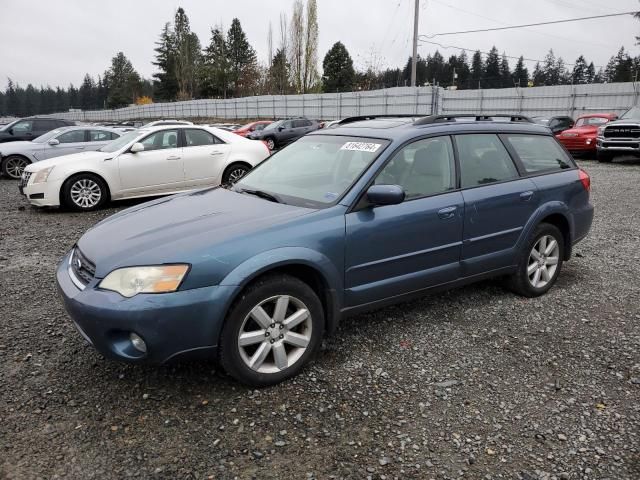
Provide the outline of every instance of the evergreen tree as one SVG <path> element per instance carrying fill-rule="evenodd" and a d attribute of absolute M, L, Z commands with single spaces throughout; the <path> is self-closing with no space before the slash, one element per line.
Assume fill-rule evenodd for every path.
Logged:
<path fill-rule="evenodd" d="M 546 84 L 546 74 L 539 62 L 537 62 L 534 69 L 532 79 L 534 87 L 535 86 L 542 86 Z"/>
<path fill-rule="evenodd" d="M 456 71 L 457 77 L 456 84 L 459 89 L 463 89 L 468 87 L 470 76 L 471 74 L 469 66 L 466 52 L 463 50 L 457 58 L 456 63 Z"/>
<path fill-rule="evenodd" d="M 126 106 L 135 102 L 136 98 L 140 95 L 140 86 L 141 82 L 140 77 L 133 67 L 131 63 L 126 57 L 123 52 L 119 52 L 112 60 L 111 67 L 106 71 L 104 76 L 109 86 L 107 101 L 108 108 L 118 108 Z M 71 96 L 71 89 L 70 91 L 70 100 L 73 106 L 78 104 Z"/>
<path fill-rule="evenodd" d="M 211 29 L 211 39 L 209 45 L 204 49 L 201 82 L 201 91 L 204 96 L 211 97 L 226 98 L 229 91 L 229 79 L 230 75 L 226 41 L 220 28 Z"/>
<path fill-rule="evenodd" d="M 268 73 L 270 84 L 273 92 L 280 95 L 289 93 L 291 91 L 290 78 L 290 66 L 287 59 L 287 56 L 283 48 L 279 48 L 271 61 L 271 66 Z M 326 73 L 326 67 L 325 69 L 325 75 Z"/>
<path fill-rule="evenodd" d="M 159 68 L 159 72 L 153 74 L 154 82 L 155 95 L 158 99 L 168 101 L 175 100 L 178 93 L 178 88 L 176 68 L 176 54 L 175 37 L 168 21 L 164 27 L 156 44 L 155 53 L 155 61 L 151 63 Z"/>
<path fill-rule="evenodd" d="M 448 72 L 443 57 L 437 49 L 433 55 L 428 55 L 425 63 L 426 65 L 426 69 L 425 73 L 427 82 L 434 82 L 437 84 L 443 84 L 447 85 L 451 83 L 451 77 Z"/>
<path fill-rule="evenodd" d="M 329 93 L 351 91 L 355 80 L 355 72 L 352 59 L 344 44 L 338 41 L 331 48 L 324 57 L 323 64 L 324 75 L 323 76 L 323 91 Z"/>
<path fill-rule="evenodd" d="M 257 63 L 255 50 L 249 43 L 238 19 L 234 18 L 230 27 L 227 33 L 227 53 L 229 62 L 230 86 L 235 96 L 239 96 L 250 93 L 254 91 L 257 83 L 256 73 L 257 69 Z"/>
<path fill-rule="evenodd" d="M 521 55 L 518 60 L 515 67 L 512 75 L 512 79 L 514 84 L 524 88 L 528 86 L 529 78 L 529 73 L 527 68 L 524 64 L 524 59 Z"/>
<path fill-rule="evenodd" d="M 605 83 L 606 81 L 606 76 L 602 68 L 599 68 L 598 72 L 595 75 L 593 81 L 593 83 Z"/>
<path fill-rule="evenodd" d="M 18 97 L 17 90 L 18 87 L 13 83 L 12 79 L 9 78 L 6 93 L 6 104 L 7 112 L 11 115 L 16 115 L 14 116 L 22 115 L 20 104 Z"/>
<path fill-rule="evenodd" d="M 544 73 L 544 85 L 557 85 L 560 80 L 560 73 L 557 67 L 557 61 L 554 53 L 551 48 L 545 57 L 544 62 L 542 69 Z"/>
<path fill-rule="evenodd" d="M 616 57 L 612 56 L 606 66 L 603 75 L 603 79 L 604 83 L 613 82 L 616 75 L 617 66 L 616 61 Z"/>
<path fill-rule="evenodd" d="M 479 50 L 474 53 L 472 59 L 470 71 L 470 88 L 474 89 L 479 88 L 486 87 L 486 85 L 482 85 L 482 81 L 484 76 L 484 67 L 481 54 Z"/>
<path fill-rule="evenodd" d="M 83 110 L 88 110 L 96 108 L 97 101 L 96 96 L 96 87 L 93 80 L 89 74 L 86 74 L 82 83 L 79 89 L 78 95 L 79 99 L 79 107 Z"/>
<path fill-rule="evenodd" d="M 595 69 L 593 62 L 590 62 L 588 66 L 587 67 L 585 74 L 585 82 L 591 84 L 589 83 L 594 83 L 596 74 Z"/>
<path fill-rule="evenodd" d="M 191 32 L 189 20 L 183 8 L 178 8 L 175 15 L 173 37 L 174 35 L 176 80 L 178 85 L 177 98 L 183 100 L 192 98 L 197 91 L 196 79 L 197 79 L 200 62 L 200 52 L 201 48 L 199 40 L 196 34 Z"/>
<path fill-rule="evenodd" d="M 556 62 L 557 80 L 553 85 L 565 85 L 571 83 L 571 73 L 566 69 L 564 61 L 562 57 L 558 57 Z"/>
<path fill-rule="evenodd" d="M 79 108 L 79 100 L 78 89 L 77 89 L 72 85 L 74 84 L 70 84 L 67 90 L 68 94 L 68 99 L 69 107 L 67 108 Z"/>
<path fill-rule="evenodd" d="M 428 77 L 427 66 L 427 61 L 418 55 L 416 66 L 416 85 L 420 86 L 431 82 L 433 79 Z M 412 66 L 412 59 L 413 58 L 409 57 L 405 66 L 403 70 L 403 81 L 402 85 L 406 86 L 410 85 L 411 72 Z"/>
<path fill-rule="evenodd" d="M 24 114 L 27 116 L 34 115 L 38 113 L 40 109 L 40 100 L 38 92 L 32 84 L 28 84 L 25 91 L 24 96 Z"/>
<path fill-rule="evenodd" d="M 622 46 L 615 57 L 615 65 L 612 79 L 609 81 L 616 82 L 629 82 L 634 80 L 633 67 L 633 61 Z"/>
<path fill-rule="evenodd" d="M 500 71 L 501 87 L 506 88 L 513 87 L 513 81 L 508 60 L 505 53 L 503 52 L 500 65 Z"/>
<path fill-rule="evenodd" d="M 500 59 L 497 48 L 494 46 L 489 52 L 485 64 L 484 72 L 485 88 L 498 88 L 501 86 L 501 82 Z"/>
<path fill-rule="evenodd" d="M 584 84 L 589 83 L 588 66 L 585 59 L 583 55 L 581 55 L 576 59 L 571 76 L 571 80 L 573 84 Z"/>

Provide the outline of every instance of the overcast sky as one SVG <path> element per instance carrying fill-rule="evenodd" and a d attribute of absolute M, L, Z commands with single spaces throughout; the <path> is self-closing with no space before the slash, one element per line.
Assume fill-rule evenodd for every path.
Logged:
<path fill-rule="evenodd" d="M 154 72 L 153 48 L 164 23 L 171 20 L 179 5 L 184 8 L 203 45 L 208 44 L 211 26 L 222 24 L 227 29 L 234 17 L 238 17 L 261 62 L 266 62 L 269 22 L 273 25 L 275 45 L 279 34 L 279 15 L 283 10 L 289 16 L 293 0 L 182 0 L 111 0 L 104 2 L 81 0 L 52 1 L 48 0 L 1 0 L 0 89 L 9 77 L 21 84 L 65 86 L 71 82 L 78 86 L 87 71 L 94 77 L 104 72 L 116 52 L 123 51 L 140 74 L 149 79 Z M 318 0 L 319 30 L 319 66 L 330 45 L 339 40 L 344 42 L 358 67 L 374 64 L 381 68 L 402 66 L 411 52 L 414 0 Z M 516 30 L 436 37 L 431 40 L 446 45 L 488 51 L 494 44 L 508 55 L 541 60 L 550 48 L 571 64 L 580 53 L 597 65 L 603 65 L 623 45 L 634 55 L 640 54 L 640 49 L 634 45 L 634 36 L 640 35 L 640 21 L 625 16 Z M 640 5 L 636 0 L 421 0 L 420 33 L 427 35 L 438 33 L 545 21 L 636 10 Z M 445 57 L 460 51 L 424 44 L 419 47 L 419 54 L 425 56 L 439 48 Z"/>

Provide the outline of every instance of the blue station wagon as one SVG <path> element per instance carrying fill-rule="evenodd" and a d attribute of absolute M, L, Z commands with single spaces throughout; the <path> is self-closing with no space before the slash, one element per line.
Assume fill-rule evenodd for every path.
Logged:
<path fill-rule="evenodd" d="M 590 180 L 546 128 L 521 117 L 451 115 L 420 117 L 357 117 L 343 120 L 337 126 L 311 133 L 273 155 L 230 188 L 217 187 L 159 199 L 132 207 L 104 220 L 85 233 L 58 266 L 56 279 L 67 310 L 82 336 L 106 357 L 133 363 L 162 363 L 179 357 L 216 358 L 230 375 L 251 386 L 272 385 L 296 374 L 318 349 L 323 335 L 334 332 L 340 320 L 349 315 L 486 278 L 501 276 L 515 293 L 529 297 L 542 295 L 553 286 L 574 245 L 588 235 L 594 212 L 589 200 Z"/>

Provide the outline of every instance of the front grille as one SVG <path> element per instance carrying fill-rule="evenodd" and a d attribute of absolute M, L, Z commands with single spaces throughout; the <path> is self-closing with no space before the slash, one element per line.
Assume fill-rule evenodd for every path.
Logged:
<path fill-rule="evenodd" d="M 95 265 L 83 255 L 77 246 L 72 253 L 70 261 L 70 266 L 74 275 L 76 276 L 79 281 L 86 285 L 95 277 Z"/>
<path fill-rule="evenodd" d="M 30 172 L 24 171 L 21 177 L 19 186 L 24 188 L 27 185 L 32 174 L 32 172 Z"/>
<path fill-rule="evenodd" d="M 640 127 L 637 126 L 614 125 L 606 127 L 604 131 L 604 138 L 640 138 Z"/>

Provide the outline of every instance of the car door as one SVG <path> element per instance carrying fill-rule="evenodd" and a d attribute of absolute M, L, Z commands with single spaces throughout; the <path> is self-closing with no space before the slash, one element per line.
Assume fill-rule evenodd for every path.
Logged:
<path fill-rule="evenodd" d="M 33 129 L 34 125 L 34 120 L 23 120 L 18 122 L 11 127 L 10 131 L 13 137 L 9 141 L 29 141 L 35 138 Z"/>
<path fill-rule="evenodd" d="M 451 139 L 447 136 L 417 140 L 402 148 L 380 172 L 375 179 L 376 184 L 392 184 L 401 186 L 407 196 L 402 204 L 360 208 L 346 215 L 345 301 L 349 307 L 375 302 L 387 298 L 453 281 L 459 277 L 463 229 L 464 203 L 461 192 L 456 189 L 455 163 Z"/>
<path fill-rule="evenodd" d="M 232 148 L 231 144 L 227 144 L 211 133 L 203 129 L 193 128 L 188 128 L 183 130 L 184 136 L 182 153 L 183 157 L 185 180 L 185 185 L 191 186 L 206 185 L 213 185 L 221 176 Z"/>
<path fill-rule="evenodd" d="M 514 261 L 514 248 L 526 223 L 539 204 L 536 185 L 529 179 L 520 177 L 514 162 L 498 136 L 494 134 L 461 134 L 454 137 L 458 153 L 465 213 L 461 268 L 462 276 L 466 277 L 488 272 L 512 265 Z"/>
<path fill-rule="evenodd" d="M 43 151 L 38 154 L 39 159 L 43 159 L 57 157 L 70 154 L 77 153 L 84 151 L 86 144 L 86 135 L 87 131 L 83 129 L 75 129 L 71 130 L 65 131 L 53 138 L 60 143 L 53 145 L 46 143 Z"/>
<path fill-rule="evenodd" d="M 164 129 L 152 133 L 140 140 L 145 149 L 136 153 L 128 151 L 117 157 L 121 188 L 124 194 L 136 194 L 151 193 L 176 190 L 182 187 L 184 183 L 184 174 L 180 141 L 179 129 Z"/>
<path fill-rule="evenodd" d="M 295 136 L 294 125 L 293 120 L 288 120 L 284 122 L 280 128 L 283 129 L 279 131 L 279 139 L 280 143 L 287 143 L 291 141 Z"/>

